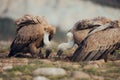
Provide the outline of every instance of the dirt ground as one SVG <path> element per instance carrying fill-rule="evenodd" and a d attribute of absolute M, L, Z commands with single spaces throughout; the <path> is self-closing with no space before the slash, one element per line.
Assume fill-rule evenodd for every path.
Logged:
<path fill-rule="evenodd" d="M 27 80 L 33 80 L 34 76 L 35 77 L 32 72 L 36 69 L 38 68 L 49 67 L 55 67 L 64 69 L 67 73 L 67 75 L 61 77 L 51 76 L 44 76 L 47 78 L 51 80 L 120 80 L 120 60 L 110 61 L 106 63 L 105 64 L 104 60 L 91 61 L 87 62 L 71 62 L 65 59 L 66 58 L 58 59 L 57 59 L 54 57 L 56 53 L 51 53 L 53 54 L 49 59 L 29 58 L 6 58 L 8 52 L 7 50 L 7 53 L 0 53 L 0 79 L 3 80 L 22 80 L 20 79 Z M 79 71 L 82 72 L 83 72 L 89 76 L 91 78 L 85 77 L 87 78 L 75 77 L 79 75 Z M 69 55 L 65 53 L 63 57 Z M 77 71 L 78 71 L 78 73 L 74 73 Z M 44 75 L 39 75 L 42 76 Z"/>
<path fill-rule="evenodd" d="M 33 73 L 33 71 L 39 68 L 50 68 L 48 67 L 57 68 L 61 68 L 65 70 L 67 74 L 63 76 L 55 76 L 51 75 L 51 76 L 42 75 L 40 74 L 36 76 L 43 76 L 47 78 L 49 79 L 47 80 L 120 80 L 120 58 L 119 51 L 116 51 L 117 54 L 114 55 L 114 61 L 103 62 L 105 61 L 103 59 L 94 61 L 82 62 L 72 62 L 67 59 L 66 56 L 71 56 L 74 51 L 76 47 L 75 47 L 72 49 L 64 52 L 64 53 L 61 58 L 57 58 L 56 56 L 55 58 L 57 49 L 56 48 L 56 44 L 53 49 L 53 51 L 48 59 L 32 58 L 24 58 L 26 57 L 18 58 L 19 57 L 15 58 L 16 57 L 11 58 L 7 58 L 7 56 L 9 52 L 9 48 L 2 50 L 1 48 L 0 53 L 0 80 L 33 80 L 34 77 L 36 77 Z M 43 48 L 43 50 L 43 55 L 45 52 Z"/>

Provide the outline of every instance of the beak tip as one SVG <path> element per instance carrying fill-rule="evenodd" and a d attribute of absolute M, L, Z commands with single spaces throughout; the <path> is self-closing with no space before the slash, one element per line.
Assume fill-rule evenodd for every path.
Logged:
<path fill-rule="evenodd" d="M 57 53 L 57 57 L 62 56 L 60 55 L 64 52 L 62 50 L 58 50 Z"/>

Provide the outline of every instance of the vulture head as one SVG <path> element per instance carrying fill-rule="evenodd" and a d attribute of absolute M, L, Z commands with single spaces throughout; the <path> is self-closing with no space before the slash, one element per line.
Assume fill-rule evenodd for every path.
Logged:
<path fill-rule="evenodd" d="M 68 32 L 66 36 L 67 36 L 67 40 L 68 42 L 67 43 L 63 43 L 58 46 L 58 50 L 57 55 L 60 56 L 63 52 L 64 51 L 68 49 L 71 49 L 74 45 L 74 41 L 73 34 L 70 32 Z"/>

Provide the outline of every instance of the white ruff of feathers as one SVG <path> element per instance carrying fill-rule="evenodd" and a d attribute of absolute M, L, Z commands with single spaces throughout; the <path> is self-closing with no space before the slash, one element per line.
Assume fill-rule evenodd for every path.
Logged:
<path fill-rule="evenodd" d="M 67 36 L 68 42 L 66 43 L 62 43 L 58 46 L 58 50 L 64 50 L 62 51 L 69 49 L 71 49 L 74 45 L 74 41 L 73 34 L 70 32 L 68 32 L 66 36 Z"/>
<path fill-rule="evenodd" d="M 49 33 L 45 31 L 44 32 L 44 40 L 43 41 L 46 46 L 46 48 L 50 48 L 51 46 L 51 42 L 49 40 Z"/>

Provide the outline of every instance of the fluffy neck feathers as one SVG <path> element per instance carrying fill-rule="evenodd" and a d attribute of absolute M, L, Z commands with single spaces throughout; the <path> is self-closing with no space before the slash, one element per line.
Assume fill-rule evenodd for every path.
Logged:
<path fill-rule="evenodd" d="M 66 43 L 61 43 L 58 47 L 58 49 L 63 50 L 63 51 L 71 48 L 74 46 L 74 42 L 73 35 L 71 32 L 68 32 L 67 35 L 68 42 Z"/>
<path fill-rule="evenodd" d="M 51 44 L 49 40 L 49 33 L 45 31 L 44 32 L 44 40 L 43 40 L 45 45 L 47 46 L 45 47 L 50 47 Z"/>

